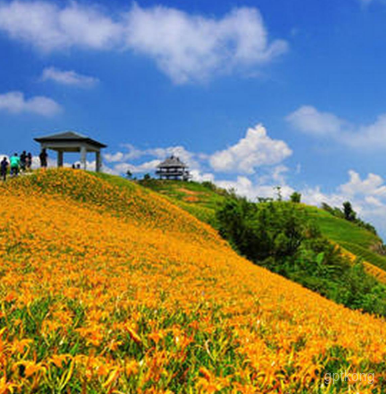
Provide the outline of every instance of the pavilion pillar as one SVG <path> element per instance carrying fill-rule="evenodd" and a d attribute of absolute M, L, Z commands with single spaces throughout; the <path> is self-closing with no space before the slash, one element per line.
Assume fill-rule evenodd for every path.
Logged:
<path fill-rule="evenodd" d="M 80 156 L 81 168 L 84 170 L 86 170 L 87 163 L 86 162 L 86 155 L 87 153 L 86 148 L 85 146 L 81 146 L 80 151 Z"/>
<path fill-rule="evenodd" d="M 94 152 L 96 153 L 96 172 L 100 172 L 102 167 L 102 165 L 101 152 L 99 151 Z"/>
<path fill-rule="evenodd" d="M 63 165 L 63 151 L 59 150 L 57 152 L 57 165 L 58 167 L 62 167 Z"/>

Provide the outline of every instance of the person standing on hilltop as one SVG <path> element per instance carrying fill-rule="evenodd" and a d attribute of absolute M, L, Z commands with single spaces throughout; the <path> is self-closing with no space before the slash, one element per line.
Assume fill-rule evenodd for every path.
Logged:
<path fill-rule="evenodd" d="M 48 155 L 45 148 L 43 148 L 39 156 L 41 168 L 46 168 L 47 166 L 47 161 Z"/>
<path fill-rule="evenodd" d="M 1 179 L 2 177 L 3 181 L 6 181 L 8 165 L 9 165 L 8 161 L 6 157 L 5 156 L 1 162 L 0 169 L 1 175 Z"/>
<path fill-rule="evenodd" d="M 30 171 L 32 166 L 32 154 L 29 152 L 27 155 L 26 166 L 28 171 Z"/>
<path fill-rule="evenodd" d="M 20 165 L 21 171 L 25 172 L 26 168 L 27 158 L 27 154 L 25 150 L 21 153 L 20 158 Z"/>
<path fill-rule="evenodd" d="M 17 176 L 19 172 L 20 164 L 20 158 L 16 152 L 10 159 L 10 170 L 11 176 Z"/>

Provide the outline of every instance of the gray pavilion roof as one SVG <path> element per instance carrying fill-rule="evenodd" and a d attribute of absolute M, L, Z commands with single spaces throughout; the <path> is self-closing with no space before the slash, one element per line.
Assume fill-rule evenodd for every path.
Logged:
<path fill-rule="evenodd" d="M 177 157 L 173 155 L 171 156 L 162 162 L 156 167 L 159 168 L 163 168 L 180 167 L 187 168 L 187 165 L 184 163 Z"/>
<path fill-rule="evenodd" d="M 92 145 L 96 146 L 100 148 L 106 148 L 106 145 L 91 138 L 82 134 L 72 131 L 66 131 L 64 132 L 52 134 L 45 136 L 34 138 L 34 140 L 40 143 L 59 142 L 86 142 Z"/>

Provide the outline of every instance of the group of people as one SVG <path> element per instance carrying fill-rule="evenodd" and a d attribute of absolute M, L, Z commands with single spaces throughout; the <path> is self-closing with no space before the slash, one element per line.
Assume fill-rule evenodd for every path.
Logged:
<path fill-rule="evenodd" d="M 18 153 L 14 153 L 8 160 L 5 156 L 0 163 L 0 172 L 1 178 L 4 182 L 6 180 L 8 172 L 8 168 L 12 178 L 18 175 L 21 170 L 24 173 L 30 171 L 32 166 L 32 160 L 33 158 L 30 152 L 23 151 L 19 156 Z M 42 168 L 47 168 L 47 163 L 48 155 L 46 149 L 42 149 L 41 153 L 39 154 L 40 164 Z"/>

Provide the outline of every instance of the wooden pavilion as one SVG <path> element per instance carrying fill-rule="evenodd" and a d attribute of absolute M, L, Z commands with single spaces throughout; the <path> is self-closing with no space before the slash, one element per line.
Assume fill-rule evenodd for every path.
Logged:
<path fill-rule="evenodd" d="M 158 175 L 160 179 L 164 179 L 168 180 L 172 179 L 177 180 L 182 180 L 186 181 L 190 179 L 190 174 L 188 170 L 188 166 L 184 163 L 176 156 L 172 155 L 164 161 L 157 166 L 156 174 Z"/>
<path fill-rule="evenodd" d="M 95 153 L 96 172 L 100 172 L 102 166 L 101 149 L 108 146 L 81 134 L 71 131 L 64 132 L 40 137 L 33 139 L 41 144 L 41 149 L 47 149 L 57 151 L 57 163 L 58 167 L 63 166 L 63 156 L 65 152 L 80 152 L 80 156 L 81 168 L 86 169 L 86 160 L 87 152 L 91 152 Z"/>

